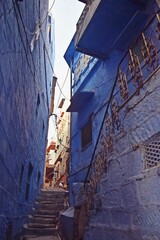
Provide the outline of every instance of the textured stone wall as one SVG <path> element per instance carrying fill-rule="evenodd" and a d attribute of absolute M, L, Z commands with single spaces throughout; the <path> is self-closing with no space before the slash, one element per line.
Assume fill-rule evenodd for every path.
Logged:
<path fill-rule="evenodd" d="M 127 41 L 133 42 L 130 46 L 130 54 L 125 55 L 124 49 L 129 50 L 125 40 L 118 43 L 120 47 L 110 51 L 105 61 L 98 61 L 87 76 L 81 75 L 79 81 L 73 86 L 75 91 L 94 91 L 94 97 L 84 104 L 82 108 L 76 113 L 72 113 L 72 120 L 71 133 L 72 131 L 71 144 L 72 154 L 70 164 L 70 174 L 69 178 L 70 186 L 70 204 L 76 206 L 73 200 L 75 197 L 79 197 L 79 193 L 74 191 L 74 183 L 83 183 L 86 179 L 87 167 L 91 160 L 93 160 L 97 163 L 92 164 L 88 177 L 88 181 L 93 190 L 97 191 L 93 198 L 94 200 L 94 208 L 90 203 L 92 196 L 92 189 L 88 188 L 88 203 L 93 211 L 89 211 L 89 225 L 85 235 L 85 240 L 92 240 L 103 239 L 115 240 L 126 239 L 139 240 L 160 239 L 159 222 L 160 224 L 159 207 L 160 192 L 159 189 L 159 166 L 146 169 L 146 147 L 150 143 L 155 142 L 158 136 L 160 140 L 160 110 L 159 103 L 160 99 L 159 90 L 159 70 L 155 73 L 146 81 L 149 76 L 159 65 L 159 20 L 157 16 L 155 20 L 150 21 L 154 14 L 159 8 L 155 1 L 149 1 L 146 10 L 149 26 L 144 31 L 142 35 L 135 35 L 133 40 L 132 35 L 134 28 L 129 32 L 126 30 Z M 92 126 L 93 140 L 91 144 L 82 149 L 81 146 L 81 130 L 88 118 L 92 113 Z M 111 100 L 108 110 L 108 115 L 105 120 L 103 130 L 97 144 L 96 143 L 105 110 L 116 77 L 117 75 L 117 82 L 113 94 L 115 98 Z M 106 156 L 107 170 L 105 174 L 101 177 L 101 169 L 106 170 L 101 161 L 104 157 L 103 152 Z M 150 156 L 150 160 L 157 153 L 157 165 L 158 165 L 160 157 L 160 150 L 155 149 Z M 131 66 L 132 58 L 138 59 L 138 63 L 133 63 L 133 69 Z M 143 55 L 141 51 L 145 48 L 149 51 Z M 94 159 L 92 158 L 93 150 L 96 145 Z M 144 82 L 141 84 L 141 73 Z M 123 77 L 116 71 L 122 72 Z M 150 60 L 146 59 L 147 53 Z M 127 86 L 124 86 L 126 81 L 128 81 Z M 137 42 L 133 43 L 137 37 Z M 117 118 L 117 108 L 119 113 Z M 153 46 L 150 45 L 153 40 Z M 133 92 L 137 89 L 136 94 Z M 118 126 L 120 122 L 120 129 Z"/>
<path fill-rule="evenodd" d="M 158 165 L 151 168 L 145 169 L 145 145 L 152 142 L 160 135 L 160 108 L 159 104 L 160 100 L 159 88 L 160 90 L 159 79 L 160 70 L 158 70 L 154 76 L 145 84 L 138 95 L 136 95 L 129 100 L 119 112 L 121 122 L 122 120 L 121 130 L 113 136 L 114 146 L 112 154 L 107 159 L 108 164 L 107 171 L 103 176 L 98 187 L 98 192 L 95 197 L 103 204 L 98 206 L 95 212 L 91 216 L 89 222 L 89 228 L 85 235 L 85 240 L 95 240 L 100 239 L 104 240 L 109 239 L 118 240 L 122 239 L 131 240 L 156 240 L 160 239 L 160 233 L 159 226 L 160 222 L 159 201 L 160 203 L 159 175 L 160 169 Z"/>
<path fill-rule="evenodd" d="M 71 150 L 70 167 L 70 176 L 69 180 L 70 184 L 70 204 L 73 205 L 72 190 L 72 183 L 77 182 L 84 182 L 87 172 L 87 168 L 91 160 L 91 158 L 97 138 L 101 124 L 103 118 L 106 105 L 110 95 L 110 89 L 113 87 L 115 75 L 116 77 L 117 66 L 122 56 L 122 53 L 118 51 L 113 51 L 111 57 L 105 61 L 98 61 L 92 69 L 92 70 L 87 76 L 77 90 L 77 91 L 89 91 L 94 92 L 94 97 L 85 102 L 84 107 L 81 108 L 78 113 L 74 112 L 72 113 L 71 130 L 72 134 L 71 141 L 71 146 L 72 152 Z M 87 121 L 90 115 L 92 119 L 92 143 L 86 147 L 87 148 L 82 149 L 81 142 L 81 130 Z M 86 68 L 90 70 L 90 65 Z M 82 72 L 81 77 L 83 80 L 83 74 Z M 85 73 L 88 70 L 85 70 L 84 75 Z M 77 88 L 78 85 L 74 87 Z"/>
<path fill-rule="evenodd" d="M 51 58 L 47 33 L 47 19 L 48 1 L 29 1 L 25 0 L 21 2 L 17 0 L 18 7 L 15 1 L 7 0 L 2 0 L 0 3 L 0 85 L 0 239 L 4 239 L 9 228 L 8 223 L 13 224 L 13 234 L 16 235 L 21 229 L 21 227 L 41 186 L 43 179 L 44 158 L 46 141 L 46 136 L 48 125 L 48 110 L 50 93 L 51 69 L 49 68 L 47 54 L 44 47 L 44 41 L 48 47 L 48 52 Z M 41 33 L 36 35 L 36 28 L 39 18 L 42 19 Z M 34 47 L 32 53 L 30 47 L 31 42 L 34 42 Z"/>

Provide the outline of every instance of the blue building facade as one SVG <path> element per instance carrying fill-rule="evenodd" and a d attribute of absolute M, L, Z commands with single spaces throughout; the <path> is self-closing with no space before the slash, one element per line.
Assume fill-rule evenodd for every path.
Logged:
<path fill-rule="evenodd" d="M 159 73 L 160 27 L 159 1 L 134 1 L 124 0 L 120 1 L 94 0 L 87 3 L 77 25 L 77 31 L 65 54 L 65 58 L 73 73 L 71 105 L 68 110 L 71 114 L 71 152 L 69 181 L 70 187 L 70 204 L 74 206 L 78 193 L 72 191 L 75 183 L 83 183 L 86 201 L 81 205 L 82 215 L 84 211 L 84 203 L 88 219 L 88 227 L 84 236 L 85 240 L 110 239 L 118 240 L 123 239 L 160 239 L 160 232 L 157 227 L 160 222 L 160 217 L 158 209 L 160 194 L 158 187 L 160 154 L 159 142 L 160 136 L 159 109 Z"/>
<path fill-rule="evenodd" d="M 51 80 L 53 75 L 53 70 L 49 64 L 49 59 L 53 64 L 54 56 L 54 50 L 51 46 L 54 39 L 54 23 L 52 19 L 48 14 L 48 1 L 22 1 L 2 0 L 0 4 L 0 41 L 1 45 L 0 50 L 0 147 L 0 239 L 10 239 L 14 236 L 18 236 L 23 223 L 24 223 L 43 182 L 43 181 L 46 141 L 48 125 Z"/>

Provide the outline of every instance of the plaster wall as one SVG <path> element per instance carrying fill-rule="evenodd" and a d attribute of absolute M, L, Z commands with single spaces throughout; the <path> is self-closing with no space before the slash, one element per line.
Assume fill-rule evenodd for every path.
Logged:
<path fill-rule="evenodd" d="M 117 70 L 117 66 L 124 53 L 116 50 L 112 52 L 112 58 L 110 55 L 106 61 L 98 60 L 92 69 L 87 76 L 80 85 L 75 86 L 76 91 L 85 91 L 94 92 L 94 96 L 83 104 L 83 106 L 78 112 L 72 112 L 71 131 L 71 149 L 70 172 L 70 176 L 69 180 L 71 186 L 73 182 L 84 182 L 85 177 L 87 172 L 87 168 L 91 160 L 91 158 L 96 142 L 100 128 L 103 118 L 107 103 L 110 96 L 110 92 L 114 84 L 115 79 Z M 81 130 L 89 118 L 91 115 L 92 121 L 92 141 L 90 145 L 83 149 L 81 145 Z M 81 77 L 83 80 L 83 73 L 81 73 Z M 70 198 L 72 205 L 72 195 Z M 85 68 L 84 75 L 86 71 Z M 72 194 L 72 191 L 69 192 Z M 81 55 L 80 53 L 77 54 Z M 81 99 L 78 100 L 81 101 Z"/>
<path fill-rule="evenodd" d="M 107 162 L 108 163 L 107 172 L 103 176 L 98 187 L 98 192 L 94 197 L 99 199 L 102 204 L 98 206 L 96 210 L 91 216 L 89 222 L 89 229 L 85 236 L 84 240 L 109 239 L 119 240 L 124 239 L 144 240 L 154 239 L 156 240 L 160 238 L 159 223 L 160 223 L 159 204 L 160 197 L 159 182 L 159 166 L 146 169 L 145 166 L 145 145 L 154 141 L 160 134 L 160 124 L 159 120 L 160 116 L 160 110 L 159 103 L 160 99 L 159 90 L 159 78 L 160 70 L 158 70 L 154 76 L 145 84 L 139 94 L 130 99 L 120 111 L 120 118 L 122 121 L 122 129 L 114 135 L 114 146 L 113 153 L 108 157 Z"/>
<path fill-rule="evenodd" d="M 52 75 L 44 49 L 44 42 L 48 43 L 47 26 L 47 19 L 48 1 L 26 1 L 18 2 L 19 11 L 16 4 L 10 0 L 2 0 L 0 4 L 0 41 L 1 45 L 0 50 L 0 147 L 0 235 L 0 239 L 5 239 L 9 226 L 10 222 L 13 227 L 12 235 L 17 235 L 21 229 L 21 227 L 27 216 L 42 184 L 43 178 L 44 165 L 46 141 L 46 137 L 48 125 L 48 112 L 50 93 L 50 83 Z M 34 40 L 35 36 L 36 25 L 40 17 L 43 21 L 41 31 Z M 34 47 L 32 53 L 30 48 L 32 40 L 34 43 Z M 28 174 L 29 164 L 34 168 Z M 29 184 L 29 190 L 27 198 L 27 184 Z M 50 50 L 48 46 L 48 51 L 51 57 Z"/>

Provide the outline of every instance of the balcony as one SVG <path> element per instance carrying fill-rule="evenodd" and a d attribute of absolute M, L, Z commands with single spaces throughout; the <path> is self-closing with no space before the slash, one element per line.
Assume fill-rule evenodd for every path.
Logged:
<path fill-rule="evenodd" d="M 119 48 L 123 50 L 122 48 L 127 48 L 127 43 L 129 44 L 133 37 L 141 31 L 144 26 L 147 19 L 145 9 L 147 1 L 137 0 L 100 0 L 89 0 L 90 3 L 86 5 L 83 11 L 77 24 L 77 29 L 75 38 L 75 42 L 76 50 L 81 52 L 98 58 L 105 59 L 107 56 L 109 51 L 114 48 Z M 123 45 L 125 40 L 125 46 Z"/>

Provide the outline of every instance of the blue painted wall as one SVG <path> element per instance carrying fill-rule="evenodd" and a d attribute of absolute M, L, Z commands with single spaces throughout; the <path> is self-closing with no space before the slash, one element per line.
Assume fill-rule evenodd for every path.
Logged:
<path fill-rule="evenodd" d="M 21 229 L 21 227 L 27 216 L 42 184 L 43 180 L 44 165 L 46 141 L 46 137 L 48 126 L 48 121 L 50 92 L 50 88 L 52 76 L 52 71 L 48 60 L 48 56 L 45 49 L 47 48 L 48 53 L 53 62 L 54 58 L 53 54 L 54 50 L 51 46 L 53 40 L 54 23 L 51 23 L 52 38 L 49 42 L 49 36 L 48 27 L 49 25 L 47 13 L 48 9 L 48 1 L 29 1 L 25 0 L 16 4 L 15 1 L 7 0 L 2 0 L 0 4 L 0 90 L 0 183 L 0 239 L 5 239 L 9 222 L 13 223 L 13 234 L 16 235 Z M 35 35 L 36 25 L 41 18 L 42 22 L 41 31 L 34 43 L 33 51 L 30 50 L 30 45 Z M 30 173 L 28 171 L 30 164 Z"/>
<path fill-rule="evenodd" d="M 109 60 L 103 61 L 93 58 L 91 59 L 87 68 L 91 70 L 84 79 L 82 74 L 86 75 L 87 69 L 81 73 L 80 77 L 77 81 L 75 74 L 73 92 L 77 93 L 80 91 L 89 91 L 94 92 L 94 97 L 88 101 L 84 103 L 83 107 L 76 112 L 72 112 L 72 116 L 71 127 L 72 131 L 71 146 L 72 151 L 71 152 L 71 159 L 70 163 L 71 167 L 70 171 L 70 175 L 74 174 L 69 180 L 71 184 L 70 185 L 71 187 L 73 182 L 83 182 L 85 178 L 87 172 L 87 167 L 90 163 L 92 154 L 97 138 L 101 124 L 104 114 L 107 101 L 109 97 L 109 93 L 113 85 L 116 74 L 118 62 L 119 62 L 124 53 L 116 50 L 112 52 L 112 58 L 109 58 Z M 93 141 L 89 146 L 82 150 L 81 143 L 81 130 L 87 121 L 90 115 L 92 115 L 92 125 Z M 70 203 L 73 204 L 71 196 L 70 198 Z M 84 54 L 79 53 L 80 56 Z M 83 171 L 82 169 L 86 167 Z M 69 192 L 72 194 L 72 191 Z M 78 100 L 81 101 L 81 99 Z"/>
<path fill-rule="evenodd" d="M 160 218 L 158 208 L 160 196 L 160 191 L 156 188 L 159 181 L 159 167 L 157 167 L 146 170 L 144 166 L 145 162 L 145 154 L 144 147 L 157 133 L 158 137 L 160 132 L 159 117 L 159 96 L 158 91 L 159 85 L 158 81 L 159 75 L 159 70 L 152 76 L 151 81 L 146 84 L 139 93 L 132 98 L 120 111 L 120 118 L 123 126 L 121 132 L 116 132 L 113 138 L 114 150 L 112 154 L 106 159 L 108 168 L 106 172 L 102 177 L 98 185 L 98 197 L 101 203 L 90 216 L 88 230 L 85 236 L 84 240 L 111 239 L 117 240 L 124 239 L 128 240 L 133 239 L 137 240 L 144 239 L 148 240 L 160 238 L 160 232 L 157 227 L 160 222 Z M 84 102 L 83 107 L 76 112 L 72 112 L 71 123 L 71 148 L 70 171 L 69 181 L 70 191 L 70 205 L 73 205 L 72 184 L 75 182 L 84 182 L 87 170 L 87 167 L 90 162 L 103 117 L 114 81 L 116 77 L 119 64 L 128 49 L 139 36 L 138 33 L 133 39 L 133 34 L 128 34 L 127 42 L 125 42 L 125 34 L 124 39 L 120 41 L 117 47 L 108 51 L 106 60 L 102 61 L 98 60 L 94 67 L 90 68 L 90 63 L 88 66 L 89 72 L 86 76 L 86 69 L 80 73 L 78 80 L 76 77 L 76 67 L 83 54 L 75 51 L 70 52 L 73 48 L 70 46 L 64 56 L 69 64 L 72 60 L 72 69 L 74 74 L 73 83 L 73 98 L 80 91 L 94 91 L 94 96 L 89 102 Z M 92 113 L 93 139 L 92 144 L 82 150 L 81 145 L 81 129 L 87 120 Z M 141 30 L 143 30 L 157 10 L 159 9 L 155 1 L 149 1 L 145 11 L 147 15 L 146 22 Z M 155 31 L 157 23 L 156 17 L 150 29 L 146 31 L 147 37 L 152 36 L 155 45 L 158 51 L 158 57 L 160 44 Z M 153 70 L 147 70 L 142 61 L 144 80 L 148 77 Z M 128 64 L 128 54 L 122 63 L 122 69 L 126 72 Z M 133 87 L 131 83 L 129 85 L 129 92 L 132 93 Z M 137 41 L 133 48 L 138 50 L 139 46 Z M 117 94 L 118 102 L 121 97 Z M 89 40 L 96 41 L 94 38 Z M 147 93 L 153 93 L 148 96 Z M 71 56 L 69 60 L 67 56 Z M 83 99 L 78 100 L 83 102 Z"/>

